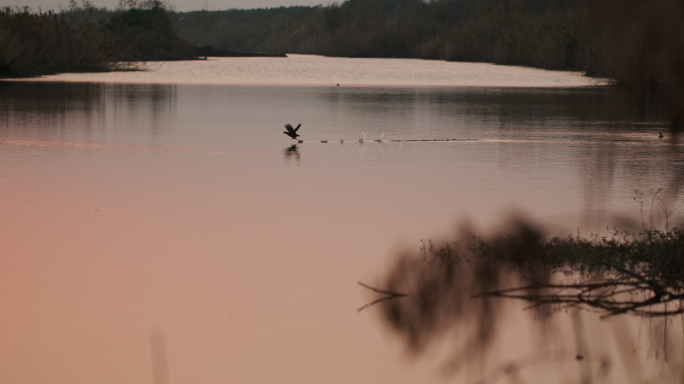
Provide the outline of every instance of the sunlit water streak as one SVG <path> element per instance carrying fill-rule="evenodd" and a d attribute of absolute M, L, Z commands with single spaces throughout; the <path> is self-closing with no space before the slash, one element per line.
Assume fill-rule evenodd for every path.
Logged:
<path fill-rule="evenodd" d="M 372 309 L 356 314 L 366 297 L 356 281 L 374 282 L 395 250 L 403 246 L 419 247 L 419 240 L 449 235 L 455 223 L 469 218 L 485 229 L 502 220 L 503 214 L 515 208 L 552 225 L 559 234 L 610 226 L 616 214 L 639 219 L 639 206 L 632 201 L 633 191 L 672 185 L 681 163 L 680 148 L 669 138 L 658 140 L 657 131 L 667 132 L 667 111 L 656 94 L 595 88 L 543 88 L 561 84 L 589 85 L 592 81 L 578 74 L 482 64 L 410 60 L 337 59 L 294 55 L 287 59 L 222 59 L 213 61 L 166 63 L 150 72 L 58 75 L 36 81 L 0 83 L 0 213 L 3 218 L 0 252 L 0 338 L 0 381 L 16 383 L 151 383 L 150 329 L 164 332 L 170 382 L 408 383 L 441 381 L 429 364 L 415 366 L 402 358 L 401 345 L 381 328 Z M 285 123 L 301 123 L 302 145 L 281 134 Z M 446 139 L 464 141 L 389 141 Z M 356 142 L 363 131 L 367 136 L 363 144 Z M 373 142 L 385 132 L 383 143 Z"/>
<path fill-rule="evenodd" d="M 290 54 L 288 58 L 212 58 L 206 61 L 186 61 L 155 63 L 144 63 L 145 72 L 129 72 L 105 74 L 64 74 L 56 76 L 45 76 L 44 81 L 81 81 L 104 82 L 194 84 L 298 85 L 357 86 L 361 85 L 380 86 L 483 86 L 506 87 L 574 87 L 601 84 L 604 80 L 585 77 L 580 72 L 550 71 L 530 68 L 477 63 L 461 63 L 412 59 L 355 59 L 340 58 L 333 60 L 319 56 Z"/>

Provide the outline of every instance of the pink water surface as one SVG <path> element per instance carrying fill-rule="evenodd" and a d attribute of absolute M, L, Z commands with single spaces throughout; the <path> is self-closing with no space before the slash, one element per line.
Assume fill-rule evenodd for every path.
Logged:
<path fill-rule="evenodd" d="M 470 220 L 486 230 L 516 210 L 550 225 L 558 233 L 589 231 L 614 223 L 614 215 L 624 215 L 637 220 L 639 207 L 631 199 L 633 192 L 668 185 L 676 166 L 656 136 L 665 124 L 658 116 L 612 115 L 606 100 L 615 100 L 605 89 L 490 88 L 488 71 L 510 68 L 508 76 L 516 76 L 523 69 L 472 64 L 486 82 L 481 87 L 434 87 L 433 80 L 415 83 L 435 62 L 371 61 L 370 67 L 353 68 L 348 60 L 296 57 L 277 65 L 292 65 L 297 59 L 316 69 L 312 86 L 283 69 L 263 76 L 273 59 L 262 59 L 244 82 L 221 76 L 243 69 L 226 66 L 212 82 L 211 73 L 192 76 L 180 67 L 201 71 L 228 61 L 165 64 L 159 72 L 61 75 L 52 81 L 0 84 L 0 381 L 8 383 L 164 383 L 164 377 L 154 376 L 155 340 L 165 340 L 168 383 L 427 383 L 444 381 L 430 358 L 416 363 L 405 356 L 400 341 L 383 328 L 372 308 L 357 314 L 356 309 L 372 298 L 356 281 L 374 283 L 401 247 L 419 247 L 421 240 L 449 235 L 459 221 Z M 361 76 L 357 87 L 322 86 L 321 73 L 369 73 L 380 62 L 407 76 L 393 83 Z M 295 151 L 286 151 L 293 142 L 281 132 L 285 123 L 301 123 L 304 142 Z M 548 85 L 548 71 L 524 69 L 531 76 L 528 86 Z M 463 142 L 391 141 L 463 138 Z M 574 80 L 576 74 L 553 74 Z M 517 86 L 528 80 L 511 77 Z"/>

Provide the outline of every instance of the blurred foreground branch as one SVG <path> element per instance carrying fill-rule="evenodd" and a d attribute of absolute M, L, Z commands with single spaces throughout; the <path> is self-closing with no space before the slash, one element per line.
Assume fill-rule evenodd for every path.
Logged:
<path fill-rule="evenodd" d="M 407 294 L 392 292 L 378 289 L 367 285 L 359 281 L 358 284 L 365 288 L 373 291 L 379 293 L 387 295 L 371 302 L 363 306 L 356 311 L 359 312 L 366 308 L 384 301 L 408 296 Z"/>
<path fill-rule="evenodd" d="M 684 298 L 679 287 L 674 293 L 664 287 L 655 279 L 648 280 L 642 275 L 636 274 L 616 267 L 612 267 L 629 277 L 610 279 L 598 279 L 587 282 L 580 282 L 572 284 L 552 284 L 540 283 L 527 286 L 474 294 L 474 298 L 486 296 L 504 298 L 521 299 L 533 303 L 532 308 L 555 305 L 559 308 L 582 307 L 591 307 L 602 311 L 606 317 L 627 313 L 645 316 L 670 316 L 684 313 L 682 302 Z M 669 309 L 667 303 L 673 303 L 675 308 Z"/>
<path fill-rule="evenodd" d="M 667 230 L 616 231 L 584 238 L 579 235 L 564 237 L 545 237 L 540 229 L 521 221 L 514 221 L 498 234 L 485 238 L 476 236 L 470 228 L 464 227 L 453 241 L 436 244 L 431 241 L 424 242 L 419 252 L 407 250 L 397 256 L 392 267 L 378 285 L 380 289 L 361 284 L 368 289 L 385 295 L 358 310 L 377 304 L 385 324 L 404 340 L 410 352 L 421 354 L 432 341 L 444 340 L 445 335 L 457 335 L 453 340 L 457 343 L 449 369 L 455 371 L 480 359 L 494 346 L 509 318 L 505 305 L 513 299 L 529 302 L 538 319 L 542 320 L 536 328 L 543 333 L 554 313 L 571 309 L 598 312 L 604 317 L 626 314 L 665 319 L 684 314 L 684 231 L 674 228 Z"/>
<path fill-rule="evenodd" d="M 646 230 L 636 232 L 620 231 L 587 239 L 575 237 L 544 239 L 539 232 L 526 224 L 516 223 L 513 233 L 487 240 L 474 236 L 436 247 L 431 241 L 421 247 L 422 259 L 427 262 L 422 269 L 437 266 L 437 275 L 428 280 L 415 281 L 418 268 L 397 267 L 390 275 L 387 290 L 381 290 L 359 283 L 366 288 L 388 295 L 363 307 L 358 311 L 380 302 L 409 295 L 396 293 L 399 287 L 410 281 L 417 298 L 426 297 L 424 292 L 440 286 L 444 289 L 469 288 L 471 294 L 454 298 L 465 302 L 469 298 L 508 298 L 524 300 L 532 303 L 532 307 L 546 312 L 572 308 L 599 310 L 604 317 L 627 313 L 644 316 L 670 316 L 684 313 L 684 258 L 681 251 L 684 247 L 684 231 L 675 228 L 668 231 Z M 468 280 L 467 275 L 480 277 L 475 281 Z M 466 281 L 470 282 L 470 287 L 461 286 Z M 403 259 L 399 264 L 408 262 Z"/>

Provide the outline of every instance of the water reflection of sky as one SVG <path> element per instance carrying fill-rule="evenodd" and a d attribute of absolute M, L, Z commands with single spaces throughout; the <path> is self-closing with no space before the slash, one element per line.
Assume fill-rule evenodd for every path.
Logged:
<path fill-rule="evenodd" d="M 656 94 L 602 89 L 561 89 L 410 87 L 336 87 L 33 82 L 0 84 L 0 160 L 4 165 L 0 184 L 3 243 L 0 273 L 0 299 L 6 314 L 0 320 L 0 370 L 11 382 L 151 382 L 150 329 L 164 329 L 170 382 L 426 382 L 437 377 L 402 360 L 396 342 L 381 332 L 371 312 L 355 314 L 362 301 L 356 280 L 370 281 L 385 265 L 392 250 L 401 245 L 417 246 L 421 238 L 449 233 L 455 222 L 468 218 L 483 226 L 500 221 L 503 212 L 515 208 L 569 231 L 604 227 L 616 213 L 638 217 L 638 206 L 631 199 L 633 191 L 679 184 L 679 147 L 657 138 L 668 113 Z M 282 133 L 284 123 L 301 123 L 304 142 L 291 150 L 292 141 Z M 396 142 L 392 139 L 468 138 L 461 142 Z M 362 131 L 368 136 L 363 144 L 354 141 Z M 373 142 L 384 130 L 385 142 Z"/>
<path fill-rule="evenodd" d="M 140 68 L 146 70 L 114 73 L 75 73 L 44 77 L 39 81 L 94 82 L 192 84 L 302 85 L 315 86 L 384 86 L 388 87 L 405 86 L 478 86 L 501 87 L 578 87 L 594 85 L 603 81 L 583 76 L 581 72 L 553 71 L 522 67 L 476 63 L 448 62 L 436 60 L 401 59 L 339 58 L 332 59 L 320 56 L 290 54 L 288 58 L 211 58 L 205 61 L 186 61 L 155 63 L 143 63 Z"/>

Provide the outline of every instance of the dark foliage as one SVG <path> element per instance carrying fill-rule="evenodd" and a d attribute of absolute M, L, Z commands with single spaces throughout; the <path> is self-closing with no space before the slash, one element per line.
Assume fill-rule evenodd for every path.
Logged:
<path fill-rule="evenodd" d="M 251 52 L 264 51 L 263 44 L 266 40 L 276 40 L 279 36 L 289 40 L 296 26 L 300 26 L 309 18 L 318 12 L 319 8 L 307 7 L 281 7 L 266 9 L 238 10 L 215 11 L 211 12 L 205 11 L 178 13 L 176 17 L 179 34 L 182 38 L 197 46 L 210 46 L 231 51 Z M 287 49 L 278 53 L 286 53 Z"/>
<path fill-rule="evenodd" d="M 518 1 L 494 0 L 350 0 L 323 7 L 298 7 L 246 10 L 179 13 L 179 35 L 195 45 L 206 45 L 230 50 L 317 54 L 348 57 L 404 57 L 458 61 L 492 62 L 500 64 L 531 66 L 541 68 L 586 71 L 589 75 L 609 78 L 615 84 L 645 86 L 684 85 L 684 22 L 684 4 L 679 0 L 664 0 L 656 2 L 633 0 L 626 3 L 616 0 L 522 0 Z"/>
<path fill-rule="evenodd" d="M 78 23 L 68 20 L 62 15 L 58 15 L 51 13 L 32 13 L 27 9 L 18 13 L 6 8 L 0 11 L 0 76 L 31 76 L 68 71 L 107 71 L 114 67 L 116 62 L 124 59 L 112 35 L 108 33 L 104 24 Z"/>
<path fill-rule="evenodd" d="M 195 59 L 195 48 L 181 40 L 178 36 L 170 13 L 160 1 L 153 0 L 144 4 L 144 8 L 133 8 L 115 13 L 93 7 L 91 3 L 84 1 L 84 6 L 77 6 L 74 0 L 61 14 L 32 12 L 27 8 L 18 12 L 6 7 L 0 13 L 0 77 L 35 76 L 63 72 L 81 72 L 108 71 L 116 69 L 130 69 L 133 61 Z"/>
<path fill-rule="evenodd" d="M 116 41 L 116 48 L 108 48 L 110 60 L 162 60 L 195 59 L 195 47 L 209 47 L 229 52 L 228 57 L 240 52 L 298 53 L 350 57 L 392 57 L 484 62 L 552 69 L 585 71 L 588 75 L 607 78 L 614 84 L 632 86 L 684 86 L 684 4 L 681 0 L 633 0 L 626 2 L 615 0 L 429 0 L 350 0 L 325 6 L 307 7 L 303 6 L 245 10 L 203 11 L 176 13 L 158 0 L 123 0 L 124 7 L 116 11 L 95 8 L 86 0 L 81 7 L 73 1 L 62 14 L 71 25 L 92 24 L 98 31 L 98 39 L 105 38 L 101 21 L 107 22 L 108 42 Z M 0 63 L 0 73 L 16 72 L 12 67 L 5 61 Z"/>
<path fill-rule="evenodd" d="M 157 60 L 187 60 L 196 59 L 194 47 L 179 38 L 170 14 L 160 1 L 153 1 L 151 9 L 143 9 L 133 8 L 112 17 L 111 22 L 107 24 L 109 30 L 119 39 L 120 43 L 128 49 L 127 54 L 130 60 L 144 61 Z"/>
<path fill-rule="evenodd" d="M 583 25 L 584 41 L 583 54 L 587 73 L 591 75 L 609 77 L 614 83 L 623 85 L 654 86 L 684 85 L 684 8 L 684 0 L 661 0 L 657 1 L 633 0 L 626 3 L 618 0 L 603 0 L 595 6 Z"/>

